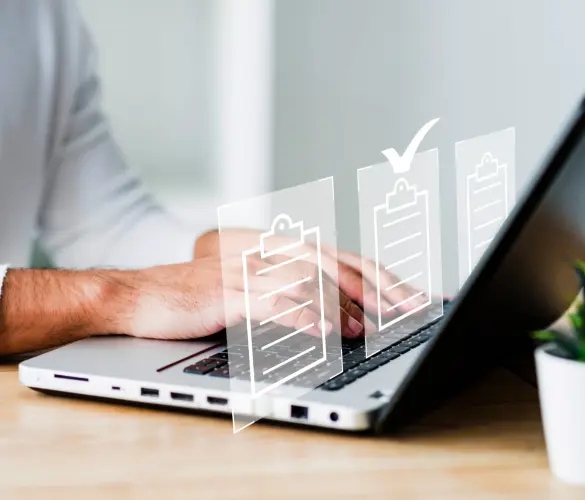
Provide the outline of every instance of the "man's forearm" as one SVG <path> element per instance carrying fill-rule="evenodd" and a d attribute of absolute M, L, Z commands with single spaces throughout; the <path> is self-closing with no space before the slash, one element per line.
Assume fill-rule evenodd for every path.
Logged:
<path fill-rule="evenodd" d="M 128 307 L 127 298 L 121 300 L 120 292 L 123 287 L 121 277 L 125 272 L 109 271 L 76 271 L 15 269 L 8 271 L 4 282 L 0 299 L 0 355 L 27 352 L 51 347 L 101 333 L 120 333 L 121 323 L 124 316 L 123 307 Z"/>

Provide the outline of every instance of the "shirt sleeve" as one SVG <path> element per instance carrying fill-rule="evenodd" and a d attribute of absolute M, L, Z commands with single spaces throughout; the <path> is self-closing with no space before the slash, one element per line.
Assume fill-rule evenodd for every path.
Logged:
<path fill-rule="evenodd" d="M 70 268 L 103 267 L 137 268 L 192 260 L 195 237 L 202 229 L 177 221 L 161 208 L 145 189 L 137 175 L 128 168 L 119 149 L 113 140 L 106 120 L 101 111 L 100 85 L 96 69 L 96 54 L 91 39 L 74 2 L 62 2 L 55 29 L 57 72 L 53 121 L 51 129 L 54 138 L 48 157 L 46 187 L 38 222 L 40 244 L 57 266 Z"/>
<path fill-rule="evenodd" d="M 9 264 L 0 264 L 0 296 L 2 295 L 3 283 L 7 272 L 9 268 Z"/>

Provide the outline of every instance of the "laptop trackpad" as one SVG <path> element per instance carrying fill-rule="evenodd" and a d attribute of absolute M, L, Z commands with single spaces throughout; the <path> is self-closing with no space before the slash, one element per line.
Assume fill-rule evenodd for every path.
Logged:
<path fill-rule="evenodd" d="M 81 373 L 106 376 L 128 378 L 152 377 L 153 373 L 189 357 L 193 357 L 222 344 L 215 339 L 211 341 L 196 340 L 174 341 L 140 339 L 123 336 L 117 337 L 103 336 L 91 338 L 76 342 L 29 360 L 27 363 L 35 367 L 74 373 Z"/>

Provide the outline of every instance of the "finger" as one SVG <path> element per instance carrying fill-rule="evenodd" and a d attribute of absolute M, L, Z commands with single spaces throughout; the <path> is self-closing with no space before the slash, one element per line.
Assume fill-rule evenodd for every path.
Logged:
<path fill-rule="evenodd" d="M 341 290 L 353 300 L 363 307 L 366 311 L 377 314 L 379 309 L 378 304 L 378 297 L 375 289 L 369 281 L 364 279 L 360 271 L 344 263 L 339 263 L 339 286 Z M 383 310 L 391 305 L 384 303 Z"/>
<path fill-rule="evenodd" d="M 325 274 L 320 276 L 318 267 L 310 263 L 304 262 L 295 262 L 285 267 L 270 270 L 271 278 L 265 279 L 264 283 L 255 283 L 254 286 L 259 288 L 272 287 L 273 292 L 264 292 L 261 297 L 281 294 L 298 302 L 305 303 L 307 307 L 319 314 L 323 308 L 324 317 L 333 324 L 334 329 L 347 336 L 353 337 L 363 334 L 363 313 L 346 295 L 344 302 L 340 305 L 339 289 L 332 279 Z M 319 292 L 323 287 L 323 295 Z M 276 282 L 277 286 L 272 285 Z"/>
<path fill-rule="evenodd" d="M 332 324 L 334 329 L 341 332 L 339 300 L 332 301 L 330 297 L 320 293 L 320 280 L 317 266 L 307 262 L 296 261 L 283 266 L 274 265 L 274 262 L 283 262 L 283 255 L 278 255 L 272 263 L 256 262 L 249 268 L 252 273 L 247 276 L 248 281 L 247 285 L 248 293 L 252 293 L 258 300 L 264 303 L 277 300 L 282 296 L 294 301 L 297 305 L 312 311 Z M 349 322 L 354 330 L 356 330 L 356 325 Z M 319 327 L 314 332 L 321 332 Z"/>
<path fill-rule="evenodd" d="M 274 255 L 269 266 L 264 263 L 256 263 L 256 276 L 250 279 L 250 287 L 254 290 L 260 292 L 259 298 L 264 299 L 278 295 L 282 295 L 304 304 L 319 314 L 322 307 L 325 316 L 334 326 L 336 330 L 348 337 L 355 337 L 363 334 L 366 323 L 369 329 L 374 327 L 370 320 L 365 317 L 362 311 L 346 293 L 339 291 L 339 287 L 331 277 L 324 273 L 320 276 L 319 268 L 312 263 L 301 261 L 290 262 L 285 255 Z M 354 296 L 359 294 L 360 283 L 353 283 Z M 284 266 L 278 266 L 282 262 L 287 264 Z M 321 286 L 323 290 L 322 297 L 320 292 Z"/>
<path fill-rule="evenodd" d="M 342 290 L 338 290 L 340 306 L 342 313 L 342 321 L 347 321 L 347 328 L 344 335 L 356 337 L 362 336 L 366 333 L 372 333 L 377 331 L 376 325 L 370 320 L 364 312 L 354 301 L 351 297 L 346 294 Z"/>
<path fill-rule="evenodd" d="M 323 332 L 327 335 L 333 330 L 333 324 L 326 319 L 323 325 L 319 313 L 308 307 L 289 298 L 282 295 L 276 295 L 271 297 L 267 300 L 263 300 L 256 294 L 251 294 L 250 299 L 250 315 L 251 319 L 258 322 L 261 327 L 270 323 L 275 323 L 286 327 L 291 328 L 299 333 L 305 333 L 316 336 L 321 336 Z"/>
<path fill-rule="evenodd" d="M 370 283 L 378 281 L 380 289 L 380 306 L 381 312 L 385 315 L 395 314 L 398 312 L 408 312 L 423 304 L 428 300 L 423 292 L 413 287 L 410 283 L 417 278 L 416 274 L 409 276 L 399 277 L 386 270 L 382 266 L 378 266 L 369 259 L 365 259 L 363 265 L 363 275 Z M 377 299 L 377 292 L 371 291 L 370 296 L 375 294 Z"/>
<path fill-rule="evenodd" d="M 395 283 L 394 276 L 382 267 L 377 267 L 371 260 L 354 253 L 341 251 L 337 255 L 340 263 L 340 287 L 369 312 L 386 316 L 394 316 L 397 312 L 391 308 L 394 299 L 400 301 L 406 298 L 400 295 L 400 290 L 396 290 L 396 293 L 388 295 L 384 289 Z M 376 290 L 379 279 L 380 298 Z"/>
<path fill-rule="evenodd" d="M 365 330 L 372 331 L 376 327 L 364 313 L 362 309 L 356 304 L 352 298 L 342 291 L 330 277 L 324 276 L 324 287 L 325 295 L 330 307 L 337 307 L 340 311 L 340 331 L 344 336 L 354 338 L 364 335 Z"/>

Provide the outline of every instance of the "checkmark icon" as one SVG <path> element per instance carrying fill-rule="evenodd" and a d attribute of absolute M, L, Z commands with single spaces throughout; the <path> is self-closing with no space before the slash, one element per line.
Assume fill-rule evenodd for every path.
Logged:
<path fill-rule="evenodd" d="M 411 164 L 418 149 L 422 141 L 429 131 L 439 120 L 439 118 L 435 118 L 424 125 L 416 134 L 406 149 L 403 155 L 401 157 L 394 148 L 392 148 L 382 151 L 382 153 L 388 160 L 397 174 L 407 172 L 410 168 Z"/>

